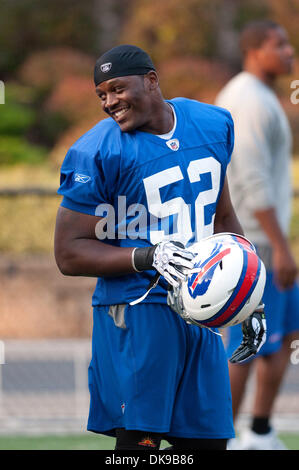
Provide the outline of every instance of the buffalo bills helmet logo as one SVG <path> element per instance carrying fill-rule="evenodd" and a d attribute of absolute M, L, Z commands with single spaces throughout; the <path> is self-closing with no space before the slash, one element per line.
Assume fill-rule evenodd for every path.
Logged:
<path fill-rule="evenodd" d="M 223 258 L 230 253 L 231 249 L 227 248 L 221 251 L 222 244 L 216 244 L 209 258 L 208 258 L 193 267 L 199 270 L 189 277 L 188 284 L 188 290 L 191 296 L 191 297 L 195 298 L 206 293 L 208 289 L 217 267 L 222 261 Z"/>

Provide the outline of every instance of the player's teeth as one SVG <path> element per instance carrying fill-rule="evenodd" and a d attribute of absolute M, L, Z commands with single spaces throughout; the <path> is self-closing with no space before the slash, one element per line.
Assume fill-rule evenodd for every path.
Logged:
<path fill-rule="evenodd" d="M 124 114 L 126 112 L 127 108 L 123 108 L 122 110 L 115 112 L 115 115 L 117 118 Z"/>

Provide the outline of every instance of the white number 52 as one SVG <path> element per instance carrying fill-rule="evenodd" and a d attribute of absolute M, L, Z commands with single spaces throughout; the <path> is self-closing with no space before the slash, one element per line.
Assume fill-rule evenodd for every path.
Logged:
<path fill-rule="evenodd" d="M 150 240 L 153 245 L 165 239 L 182 241 L 185 245 L 194 235 L 192 230 L 190 208 L 183 198 L 179 196 L 164 202 L 161 201 L 160 189 L 184 179 L 180 166 L 177 165 L 157 173 L 144 179 L 144 183 L 149 212 L 157 218 L 163 219 L 168 218 L 172 215 L 177 215 L 177 233 L 166 234 L 164 230 L 150 230 Z M 211 189 L 199 192 L 194 202 L 195 208 L 195 240 L 198 240 L 213 233 L 214 215 L 209 223 L 205 224 L 205 206 L 216 202 L 219 193 L 221 173 L 221 165 L 215 158 L 211 157 L 201 158 L 190 162 L 187 169 L 188 176 L 190 183 L 200 182 L 202 174 L 210 174 L 212 185 Z"/>

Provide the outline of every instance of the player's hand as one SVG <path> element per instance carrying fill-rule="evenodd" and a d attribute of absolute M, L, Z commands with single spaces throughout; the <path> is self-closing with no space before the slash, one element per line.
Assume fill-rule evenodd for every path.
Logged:
<path fill-rule="evenodd" d="M 243 338 L 240 346 L 236 349 L 232 355 L 229 360 L 232 363 L 241 363 L 246 360 L 258 353 L 262 346 L 265 342 L 266 338 L 266 322 L 264 310 L 264 305 L 259 305 L 257 309 L 242 323 L 242 328 Z"/>
<path fill-rule="evenodd" d="M 169 286 L 167 298 L 167 303 L 170 308 L 180 316 L 188 323 L 191 324 L 195 324 L 198 326 L 197 322 L 192 320 L 187 314 L 184 309 L 182 300 L 181 291 L 180 287 L 177 287 Z"/>
<path fill-rule="evenodd" d="M 272 257 L 273 265 L 274 277 L 276 282 L 281 289 L 286 289 L 292 287 L 295 282 L 298 273 L 295 259 L 290 251 L 288 247 L 283 249 L 278 248 L 273 250 L 273 259 Z"/>
<path fill-rule="evenodd" d="M 133 265 L 136 271 L 140 272 L 144 270 L 149 270 L 155 268 L 158 273 L 164 276 L 165 280 L 171 285 L 177 287 L 181 281 L 185 279 L 189 269 L 193 268 L 192 260 L 195 256 L 193 253 L 184 248 L 182 243 L 175 241 L 163 241 L 151 247 L 136 248 L 133 252 Z"/>
<path fill-rule="evenodd" d="M 192 260 L 195 255 L 191 252 L 185 249 L 183 244 L 179 242 L 167 241 L 162 241 L 156 245 L 153 255 L 153 266 L 166 280 L 169 284 L 175 287 L 179 287 L 179 282 L 185 280 L 189 269 L 193 268 Z"/>

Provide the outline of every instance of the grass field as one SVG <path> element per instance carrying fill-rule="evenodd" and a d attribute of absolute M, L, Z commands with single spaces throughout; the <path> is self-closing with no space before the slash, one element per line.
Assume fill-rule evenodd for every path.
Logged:
<path fill-rule="evenodd" d="M 111 438 L 90 433 L 75 435 L 54 435 L 38 436 L 34 437 L 30 436 L 22 436 L 0 437 L 0 450 L 113 450 L 115 440 Z M 299 450 L 299 434 L 281 434 L 280 437 L 288 448 L 290 450 Z M 165 447 L 170 444 L 162 440 L 161 448 Z"/>

